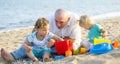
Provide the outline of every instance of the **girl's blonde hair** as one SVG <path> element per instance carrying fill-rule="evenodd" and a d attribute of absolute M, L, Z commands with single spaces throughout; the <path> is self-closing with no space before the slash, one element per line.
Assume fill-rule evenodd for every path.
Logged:
<path fill-rule="evenodd" d="M 94 23 L 90 18 L 89 16 L 85 15 L 84 15 L 80 17 L 79 23 L 80 27 L 82 25 L 86 26 L 85 25 L 91 24 L 95 24 Z"/>
<path fill-rule="evenodd" d="M 46 18 L 41 18 L 37 20 L 34 26 L 35 29 L 43 28 L 50 23 L 48 21 Z"/>

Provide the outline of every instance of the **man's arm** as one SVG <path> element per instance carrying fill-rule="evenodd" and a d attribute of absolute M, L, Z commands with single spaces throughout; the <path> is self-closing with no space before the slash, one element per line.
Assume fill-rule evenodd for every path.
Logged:
<path fill-rule="evenodd" d="M 73 42 L 73 46 L 74 50 L 78 49 L 80 47 L 81 39 L 81 29 L 79 25 L 75 25 L 72 30 L 72 32 L 70 36 L 70 38 L 75 39 L 74 44 Z"/>

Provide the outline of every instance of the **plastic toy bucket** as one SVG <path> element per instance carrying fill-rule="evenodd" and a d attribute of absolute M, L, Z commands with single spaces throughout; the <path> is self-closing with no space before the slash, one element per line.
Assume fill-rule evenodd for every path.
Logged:
<path fill-rule="evenodd" d="M 90 52 L 92 54 L 103 54 L 108 52 L 112 50 L 113 50 L 113 46 L 112 45 L 105 42 L 101 44 L 94 45 L 91 47 Z"/>
<path fill-rule="evenodd" d="M 68 49 L 72 51 L 73 54 L 73 41 L 71 40 L 64 40 L 66 41 L 55 42 L 56 51 L 58 55 L 65 55 L 65 51 L 69 50 Z"/>

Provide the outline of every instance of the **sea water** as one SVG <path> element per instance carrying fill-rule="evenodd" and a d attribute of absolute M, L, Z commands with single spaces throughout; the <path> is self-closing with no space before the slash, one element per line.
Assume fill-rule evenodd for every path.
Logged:
<path fill-rule="evenodd" d="M 85 15 L 85 14 L 93 17 L 94 18 L 100 18 L 113 17 L 120 16 L 120 0 L 0 0 L 0 31 L 3 31 L 16 29 L 29 27 L 33 26 L 36 21 L 38 18 L 43 17 L 54 14 L 55 10 L 59 8 L 64 8 L 79 15 Z"/>

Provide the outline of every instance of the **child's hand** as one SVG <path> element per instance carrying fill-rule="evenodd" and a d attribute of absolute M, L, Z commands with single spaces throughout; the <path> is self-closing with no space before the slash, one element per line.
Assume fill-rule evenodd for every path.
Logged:
<path fill-rule="evenodd" d="M 102 34 L 102 38 L 105 38 L 106 36 L 106 31 L 103 29 L 100 30 L 100 31 Z"/>
<path fill-rule="evenodd" d="M 106 37 L 105 33 L 102 33 L 102 38 L 105 38 Z"/>
<path fill-rule="evenodd" d="M 32 49 L 32 47 L 28 46 L 27 47 L 27 52 L 30 52 Z"/>
<path fill-rule="evenodd" d="M 50 39 L 50 40 L 47 45 L 48 48 L 52 47 L 54 45 L 55 41 L 54 39 Z"/>

